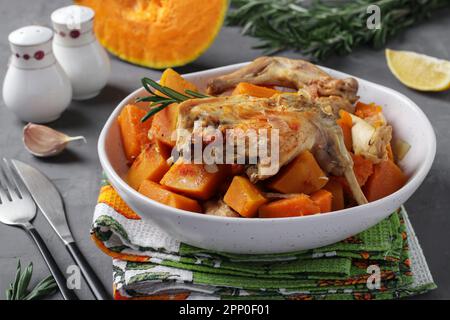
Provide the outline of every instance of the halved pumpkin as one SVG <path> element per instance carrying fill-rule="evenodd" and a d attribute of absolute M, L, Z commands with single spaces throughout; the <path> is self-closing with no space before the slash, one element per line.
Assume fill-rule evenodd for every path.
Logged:
<path fill-rule="evenodd" d="M 160 69 L 168 67 L 181 66 L 193 61 L 209 48 L 222 26 L 228 5 L 227 0 L 126 0 L 75 0 L 76 4 L 90 7 L 96 12 L 95 25 L 95 32 L 101 44 L 112 53 L 120 58 L 129 62 L 148 67 Z"/>

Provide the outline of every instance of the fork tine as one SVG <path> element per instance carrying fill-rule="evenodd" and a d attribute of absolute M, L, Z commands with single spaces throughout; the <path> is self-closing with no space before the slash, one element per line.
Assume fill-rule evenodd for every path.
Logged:
<path fill-rule="evenodd" d="M 18 189 L 15 179 L 11 173 L 12 173 L 6 160 L 7 159 L 3 159 L 4 164 L 0 164 L 0 173 L 3 178 L 3 184 L 9 194 L 11 200 L 17 200 L 21 198 L 21 195 Z"/>
<path fill-rule="evenodd" d="M 5 158 L 3 158 L 4 164 L 8 167 L 9 171 L 10 172 L 15 184 L 20 195 L 23 198 L 27 196 L 31 197 L 31 195 L 28 189 L 19 174 L 16 168 L 12 163 L 11 160 L 9 160 Z"/>
<path fill-rule="evenodd" d="M 4 203 L 9 200 L 9 198 L 6 193 L 3 187 L 3 182 L 2 182 L 3 180 L 1 174 L 0 177 L 0 204 Z"/>
<path fill-rule="evenodd" d="M 0 165 L 0 196 L 2 203 L 5 203 L 12 200 L 7 191 L 8 190 L 7 185 L 6 178 Z"/>

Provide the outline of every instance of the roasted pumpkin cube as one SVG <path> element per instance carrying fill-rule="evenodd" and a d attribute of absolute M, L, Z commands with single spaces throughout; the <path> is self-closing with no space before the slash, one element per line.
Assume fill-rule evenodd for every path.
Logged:
<path fill-rule="evenodd" d="M 269 188 L 282 193 L 299 193 L 310 194 L 322 188 L 328 181 L 326 174 L 322 170 L 316 161 L 313 155 L 308 151 L 304 151 L 285 167 L 281 169 L 279 173 L 274 177 L 271 180 L 267 185 Z"/>
<path fill-rule="evenodd" d="M 359 101 L 356 103 L 355 110 L 355 115 L 363 119 L 368 118 L 375 116 L 376 116 L 382 112 L 382 107 L 377 105 L 373 103 L 367 104 L 366 104 Z"/>
<path fill-rule="evenodd" d="M 237 85 L 232 94 L 234 95 L 238 95 L 243 94 L 255 97 L 264 98 L 269 98 L 276 94 L 281 93 L 281 92 L 271 88 L 255 85 L 250 83 L 242 82 Z"/>
<path fill-rule="evenodd" d="M 246 178 L 241 176 L 235 176 L 233 180 L 224 197 L 224 202 L 230 207 L 244 217 L 251 218 L 257 216 L 258 209 L 261 205 L 265 204 L 268 200 L 263 196 L 259 189 Z"/>
<path fill-rule="evenodd" d="M 321 189 L 313 193 L 310 197 L 313 202 L 317 205 L 319 206 L 321 214 L 322 213 L 324 213 L 332 211 L 332 201 L 333 197 L 331 192 L 330 192 L 325 189 Z"/>
<path fill-rule="evenodd" d="M 173 135 L 176 129 L 179 109 L 177 104 L 173 104 L 153 116 L 152 134 L 159 140 L 169 146 L 174 147 L 175 145 L 175 140 Z M 196 85 L 186 80 L 174 70 L 169 68 L 163 72 L 160 82 L 161 85 L 166 86 L 178 92 L 183 93 L 187 90 L 197 91 Z"/>
<path fill-rule="evenodd" d="M 170 157 L 170 149 L 166 146 L 158 141 L 154 141 L 153 143 L 145 147 L 133 163 L 127 175 L 127 180 L 131 187 L 137 190 L 144 180 L 149 180 L 159 182 L 164 175 L 170 168 L 170 167 L 166 160 Z"/>
<path fill-rule="evenodd" d="M 163 73 L 160 80 L 160 84 L 164 86 L 168 87 L 174 90 L 183 94 L 185 93 L 185 90 L 197 91 L 197 89 L 196 85 L 190 82 L 185 79 L 179 74 L 171 68 L 167 68 Z"/>
<path fill-rule="evenodd" d="M 304 194 L 300 194 L 300 195 L 289 198 L 284 199 L 275 201 L 264 205 L 259 208 L 259 217 L 264 218 L 273 218 L 292 217 L 310 215 L 316 214 L 321 212 L 319 207 L 309 196 Z"/>
<path fill-rule="evenodd" d="M 176 139 L 175 135 L 176 131 L 177 123 L 179 108 L 179 104 L 171 104 L 171 105 L 162 110 L 157 113 L 152 117 L 153 119 L 151 129 L 152 136 L 168 146 L 174 147 L 176 143 Z"/>
<path fill-rule="evenodd" d="M 373 174 L 373 165 L 372 161 L 368 160 L 364 156 L 360 155 L 354 155 L 352 152 L 351 154 L 353 161 L 353 170 L 360 186 L 364 186 L 364 185 L 369 177 Z"/>
<path fill-rule="evenodd" d="M 342 184 L 337 181 L 333 178 L 332 177 L 324 187 L 324 189 L 329 191 L 332 195 L 332 211 L 335 211 L 344 209 L 345 205 L 344 198 L 344 192 Z"/>
<path fill-rule="evenodd" d="M 148 113 L 135 105 L 131 105 L 131 104 L 124 107 L 119 116 L 118 119 L 125 154 L 129 162 L 132 162 L 140 153 L 144 146 L 150 143 L 148 136 L 148 132 L 151 126 L 152 121 L 141 122 L 141 119 Z"/>
<path fill-rule="evenodd" d="M 352 138 L 352 130 L 353 122 L 351 117 L 349 113 L 343 110 L 341 110 L 339 114 L 340 114 L 340 118 L 336 121 L 339 126 L 341 127 L 343 135 L 345 145 L 348 151 L 352 150 L 353 143 Z"/>
<path fill-rule="evenodd" d="M 208 172 L 203 164 L 184 163 L 182 158 L 180 158 L 163 177 L 160 182 L 161 184 L 174 191 L 197 199 L 206 200 L 215 194 L 218 187 L 225 177 L 226 171 L 224 167 L 219 165 L 219 170 L 216 172 Z"/>
<path fill-rule="evenodd" d="M 202 212 L 202 208 L 197 201 L 181 195 L 175 193 L 165 188 L 159 184 L 155 182 L 149 180 L 145 180 L 141 185 L 138 191 L 149 198 L 156 201 L 169 206 L 183 210 L 195 212 Z"/>
<path fill-rule="evenodd" d="M 374 166 L 374 170 L 372 175 L 368 179 L 366 183 L 363 188 L 363 190 L 366 196 L 367 200 L 371 202 L 380 199 L 389 195 L 393 193 L 401 188 L 405 185 L 407 181 L 407 177 L 399 167 L 391 160 L 385 160 Z"/>

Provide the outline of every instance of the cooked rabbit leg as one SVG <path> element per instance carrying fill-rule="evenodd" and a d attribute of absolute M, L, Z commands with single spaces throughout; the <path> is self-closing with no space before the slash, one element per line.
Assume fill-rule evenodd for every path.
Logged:
<path fill-rule="evenodd" d="M 332 78 L 325 72 L 313 64 L 302 60 L 296 60 L 280 57 L 261 57 L 256 59 L 248 65 L 232 73 L 213 79 L 209 82 L 207 90 L 208 94 L 215 95 L 222 93 L 234 87 L 241 82 L 247 82 L 259 85 L 267 85 L 280 86 L 298 89 L 308 87 L 320 97 L 336 96 L 344 98 L 353 103 L 358 99 L 356 95 L 358 88 L 358 84 L 356 80 L 352 78 L 344 79 L 336 79 Z"/>
<path fill-rule="evenodd" d="M 250 130 L 257 131 L 261 129 L 272 130 L 277 130 L 279 135 L 278 164 L 277 170 L 270 175 L 264 174 L 264 168 L 269 164 L 260 162 L 255 165 L 249 166 L 247 173 L 253 182 L 268 178 L 276 173 L 280 167 L 288 163 L 300 153 L 305 150 L 311 150 L 319 163 L 324 170 L 335 175 L 345 176 L 356 200 L 361 204 L 368 203 L 360 188 L 353 171 L 353 161 L 345 147 L 341 129 L 336 123 L 334 117 L 327 115 L 306 96 L 287 94 L 283 94 L 269 98 L 254 98 L 243 95 L 224 97 L 215 97 L 202 99 L 188 100 L 179 105 L 178 127 L 176 128 L 193 133 L 195 125 L 200 123 L 203 127 L 212 127 L 221 131 L 226 140 L 228 129 L 239 130 L 244 133 Z M 177 138 L 177 147 L 181 150 L 186 143 L 190 145 L 191 141 L 186 141 L 184 135 Z M 246 157 L 250 154 L 246 144 Z"/>

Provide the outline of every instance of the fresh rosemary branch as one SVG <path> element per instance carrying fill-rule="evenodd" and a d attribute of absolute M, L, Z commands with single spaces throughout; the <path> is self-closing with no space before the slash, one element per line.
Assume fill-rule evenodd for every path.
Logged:
<path fill-rule="evenodd" d="M 231 0 L 232 8 L 227 19 L 228 25 L 241 26 L 243 33 L 260 39 L 263 43 L 256 48 L 265 49 L 267 54 L 287 49 L 296 50 L 316 60 L 321 60 L 333 54 L 349 54 L 355 47 L 365 44 L 378 48 L 383 47 L 387 39 L 393 36 L 403 29 L 431 16 L 432 12 L 439 8 L 450 5 L 450 0 L 355 0 L 327 1 L 311 0 L 307 6 L 305 0 Z M 381 16 L 381 29 L 368 29 L 366 23 L 370 13 L 366 13 L 369 5 L 376 5 L 380 8 Z"/>
<path fill-rule="evenodd" d="M 6 291 L 6 300 L 33 300 L 40 299 L 44 297 L 52 294 L 56 292 L 57 286 L 55 281 L 53 277 L 49 276 L 41 281 L 29 292 L 28 287 L 32 276 L 33 266 L 31 262 L 26 269 L 22 273 L 20 261 L 19 259 L 16 274 L 14 282 L 10 284 L 8 289 Z"/>
<path fill-rule="evenodd" d="M 190 90 L 185 90 L 185 94 L 180 93 L 168 87 L 160 85 L 155 81 L 151 79 L 147 78 L 142 78 L 142 83 L 147 92 L 151 94 L 150 96 L 140 97 L 136 99 L 136 102 L 151 102 L 150 106 L 150 110 L 141 120 L 141 122 L 144 122 L 157 113 L 170 105 L 174 103 L 179 103 L 190 99 L 201 98 L 205 98 L 209 96 Z"/>

